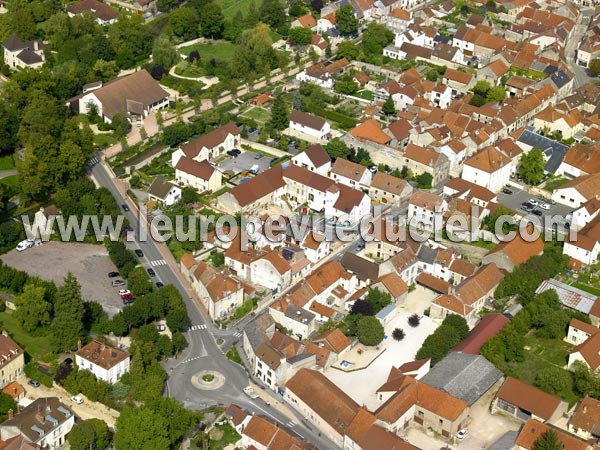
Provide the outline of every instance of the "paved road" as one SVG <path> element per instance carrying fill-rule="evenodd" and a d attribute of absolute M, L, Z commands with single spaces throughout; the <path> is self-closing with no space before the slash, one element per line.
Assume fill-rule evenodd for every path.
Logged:
<path fill-rule="evenodd" d="M 587 25 L 579 23 L 574 28 L 572 36 L 565 45 L 565 56 L 569 69 L 575 74 L 574 89 L 590 82 L 592 78 L 588 76 L 586 69 L 576 63 L 576 51 L 582 40 L 587 30 Z"/>
<path fill-rule="evenodd" d="M 336 448 L 334 444 L 320 436 L 317 432 L 307 429 L 299 420 L 290 423 L 290 418 L 275 408 L 267 406 L 263 400 L 252 400 L 243 393 L 242 388 L 248 385 L 248 375 L 242 367 L 229 361 L 216 341 L 215 336 L 222 337 L 226 340 L 223 346 L 230 344 L 239 337 L 239 332 L 218 330 L 189 295 L 174 269 L 169 265 L 153 240 L 138 241 L 136 233 L 136 240 L 127 244 L 134 248 L 140 248 L 144 254 L 142 260 L 146 267 L 152 267 L 156 273 L 156 281 L 174 285 L 183 295 L 192 325 L 185 334 L 189 345 L 178 358 L 168 360 L 164 365 L 169 375 L 166 386 L 166 395 L 176 398 L 184 404 L 186 408 L 197 410 L 216 404 L 225 406 L 234 403 L 254 413 L 262 414 L 290 427 L 295 432 L 315 445 L 321 450 L 327 450 Z M 224 386 L 214 391 L 198 390 L 192 383 L 192 377 L 201 370 L 214 370 L 224 375 L 226 379 Z M 109 189 L 120 205 L 127 203 L 103 164 L 97 164 L 92 169 L 92 174 L 98 183 Z M 124 213 L 134 230 L 139 230 L 140 222 L 132 210 Z"/>

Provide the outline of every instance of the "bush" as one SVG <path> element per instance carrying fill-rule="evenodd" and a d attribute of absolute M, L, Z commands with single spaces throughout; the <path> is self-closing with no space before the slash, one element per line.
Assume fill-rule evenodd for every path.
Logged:
<path fill-rule="evenodd" d="M 405 332 L 401 329 L 399 328 L 395 328 L 392 334 L 394 340 L 399 341 L 403 340 L 405 336 Z"/>
<path fill-rule="evenodd" d="M 37 363 L 32 361 L 24 366 L 24 371 L 28 378 L 33 379 L 38 381 L 45 386 L 51 388 L 53 385 L 53 379 L 49 376 L 41 372 Z"/>
<path fill-rule="evenodd" d="M 450 314 L 443 320 L 442 325 L 447 325 L 451 326 L 456 329 L 459 335 L 460 340 L 464 340 L 468 336 L 470 332 L 469 327 L 465 319 L 461 316 L 454 314 Z"/>
<path fill-rule="evenodd" d="M 431 364 L 434 365 L 446 356 L 450 349 L 459 343 L 460 339 L 458 331 L 453 327 L 449 325 L 441 325 L 434 333 L 426 338 L 416 355 L 416 359 L 431 359 Z"/>
<path fill-rule="evenodd" d="M 420 323 L 420 319 L 418 315 L 415 313 L 409 317 L 408 322 L 411 327 L 418 327 Z"/>
<path fill-rule="evenodd" d="M 384 329 L 378 319 L 372 316 L 365 316 L 360 318 L 357 325 L 357 335 L 359 340 L 363 345 L 374 346 L 379 344 L 384 339 Z"/>

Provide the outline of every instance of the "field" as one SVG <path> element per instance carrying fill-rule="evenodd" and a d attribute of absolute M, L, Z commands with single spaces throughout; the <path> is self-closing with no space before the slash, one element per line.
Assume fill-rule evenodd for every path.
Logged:
<path fill-rule="evenodd" d="M 9 187 L 17 187 L 18 177 L 17 175 L 10 175 L 1 179 L 0 180 L 0 184 L 2 184 Z"/>
<path fill-rule="evenodd" d="M 221 6 L 225 19 L 229 19 L 233 17 L 238 11 L 245 15 L 247 11 L 249 6 L 254 0 L 218 0 L 218 2 Z M 255 2 L 255 6 L 258 8 L 260 3 Z"/>
<path fill-rule="evenodd" d="M 216 41 L 213 43 L 197 43 L 180 49 L 182 54 L 186 55 L 195 50 L 199 52 L 202 61 L 210 60 L 212 58 L 218 61 L 230 62 L 234 56 L 236 45 L 225 41 Z"/>
<path fill-rule="evenodd" d="M 32 336 L 31 334 L 24 331 L 15 316 L 13 311 L 8 309 L 4 312 L 0 313 L 0 319 L 2 326 L 17 343 L 25 349 L 25 350 L 33 360 L 48 360 L 52 359 L 52 353 L 50 347 L 49 339 L 45 336 Z"/>
<path fill-rule="evenodd" d="M 7 170 L 11 170 L 15 169 L 15 165 L 13 155 L 7 155 L 0 157 L 0 171 Z"/>
<path fill-rule="evenodd" d="M 260 125 L 264 125 L 269 122 L 271 118 L 270 114 L 267 110 L 260 108 L 254 107 L 243 113 L 241 116 L 255 121 Z"/>

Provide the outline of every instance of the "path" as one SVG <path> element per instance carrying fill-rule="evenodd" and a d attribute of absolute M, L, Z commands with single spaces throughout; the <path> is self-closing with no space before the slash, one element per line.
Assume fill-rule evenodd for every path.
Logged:
<path fill-rule="evenodd" d="M 17 174 L 17 170 L 4 170 L 0 171 L 0 179 L 8 177 Z"/>

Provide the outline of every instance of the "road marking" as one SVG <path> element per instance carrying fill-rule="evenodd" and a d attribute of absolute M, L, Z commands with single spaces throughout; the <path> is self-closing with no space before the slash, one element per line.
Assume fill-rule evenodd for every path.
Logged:
<path fill-rule="evenodd" d="M 288 427 L 292 428 L 296 426 L 297 424 L 292 420 L 288 422 L 287 425 Z"/>
<path fill-rule="evenodd" d="M 197 357 L 190 358 L 184 361 L 183 360 L 183 364 L 188 363 L 199 359 L 203 356 L 195 356 Z"/>
<path fill-rule="evenodd" d="M 206 324 L 199 324 L 195 325 L 192 325 L 189 330 L 191 331 L 202 330 L 207 329 L 208 328 Z"/>
<path fill-rule="evenodd" d="M 241 332 L 237 332 L 232 335 L 237 338 L 237 337 L 241 337 L 242 335 L 242 333 Z"/>
<path fill-rule="evenodd" d="M 162 259 L 160 259 L 156 260 L 150 261 L 150 264 L 155 267 L 157 266 L 166 265 L 168 265 L 167 264 L 166 260 Z"/>
<path fill-rule="evenodd" d="M 90 166 L 92 167 L 99 163 L 99 160 L 97 156 L 93 156 L 90 160 L 89 165 Z"/>

